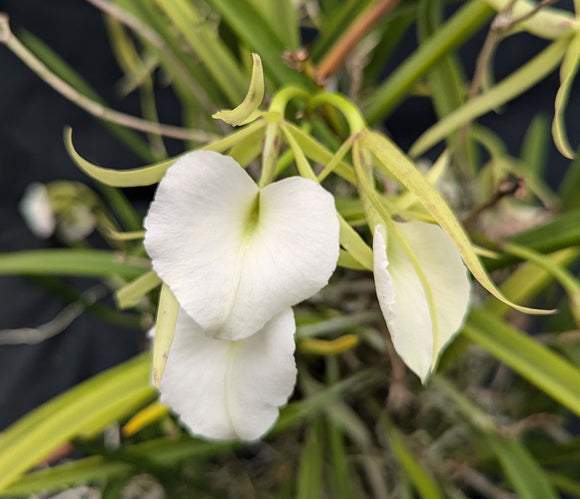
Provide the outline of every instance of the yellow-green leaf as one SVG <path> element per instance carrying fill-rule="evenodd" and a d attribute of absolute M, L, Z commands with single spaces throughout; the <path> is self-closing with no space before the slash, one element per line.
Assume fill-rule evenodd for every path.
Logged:
<path fill-rule="evenodd" d="M 378 166 L 386 172 L 396 177 L 406 188 L 417 196 L 429 212 L 454 241 L 460 252 L 464 262 L 474 276 L 492 295 L 516 309 L 525 313 L 538 314 L 552 313 L 550 311 L 540 310 L 521 306 L 514 304 L 503 295 L 492 281 L 480 261 L 465 231 L 447 204 L 438 192 L 415 167 L 407 157 L 393 144 L 383 136 L 375 132 L 366 131 L 361 136 L 361 142 L 372 151 L 378 160 Z"/>
<path fill-rule="evenodd" d="M 564 38 L 554 42 L 531 60 L 483 94 L 468 101 L 462 106 L 442 119 L 422 134 L 412 146 L 409 152 L 410 156 L 417 156 L 423 153 L 463 125 L 496 108 L 513 98 L 518 96 L 548 75 L 558 64 L 566 52 L 569 43 L 568 39 Z"/>
<path fill-rule="evenodd" d="M 285 123 L 287 129 L 293 136 L 307 157 L 322 164 L 327 164 L 332 161 L 335 154 L 310 136 L 291 123 Z M 356 179 L 352 167 L 343 161 L 340 161 L 334 170 L 337 174 L 352 184 L 356 184 Z"/>
<path fill-rule="evenodd" d="M 366 269 L 373 271 L 373 254 L 372 250 L 361 237 L 344 219 L 341 215 L 337 213 L 340 226 L 340 243 L 355 260 Z"/>
<path fill-rule="evenodd" d="M 167 285 L 163 284 L 161 290 L 158 309 L 153 350 L 153 380 L 157 387 L 160 387 L 161 380 L 166 364 L 170 348 L 173 340 L 179 307 L 177 300 Z"/>
<path fill-rule="evenodd" d="M 550 39 L 555 39 L 567 36 L 574 30 L 578 28 L 578 23 L 574 18 L 572 14 L 561 9 L 548 8 L 544 7 L 527 19 L 517 24 L 517 29 L 522 29 L 543 38 Z M 531 12 L 539 3 L 528 0 L 518 0 L 514 2 L 511 0 L 486 0 L 486 2 L 498 11 L 500 11 L 510 7 L 512 19 L 517 19 Z"/>
<path fill-rule="evenodd" d="M 64 142 L 69 155 L 78 167 L 91 177 L 107 185 L 115 187 L 131 187 L 151 185 L 159 182 L 167 170 L 179 157 L 175 157 L 147 166 L 133 169 L 119 170 L 104 168 L 88 161 L 79 154 L 74 147 L 72 140 L 72 130 L 69 126 L 64 129 Z M 249 137 L 261 128 L 265 127 L 265 123 L 262 119 L 241 130 L 205 146 L 200 149 L 223 152 Z"/>
<path fill-rule="evenodd" d="M 560 152 L 569 159 L 573 159 L 575 155 L 573 150 L 568 141 L 565 124 L 565 111 L 571 87 L 580 66 L 580 34 L 573 38 L 565 55 L 560 70 L 560 86 L 557 93 L 555 101 L 555 113 L 552 125 L 552 132 L 555 144 Z"/>
<path fill-rule="evenodd" d="M 239 126 L 250 122 L 254 120 L 259 116 L 258 109 L 263 99 L 265 87 L 263 69 L 261 59 L 258 54 L 252 53 L 253 63 L 253 70 L 250 85 L 247 93 L 243 101 L 233 110 L 223 110 L 219 111 L 212 116 L 215 119 L 219 119 L 233 126 Z"/>
<path fill-rule="evenodd" d="M 44 404 L 40 407 L 15 423 L 0 434 L 0 492 L 26 471 L 36 465 L 52 451 L 83 432 L 95 428 L 101 428 L 124 417 L 139 404 L 144 403 L 152 394 L 149 379 L 150 356 L 144 354 L 93 378 Z"/>
<path fill-rule="evenodd" d="M 155 271 L 151 270 L 130 283 L 117 290 L 115 294 L 115 299 L 119 308 L 123 309 L 131 307 L 137 304 L 139 299 L 154 288 L 161 284 L 161 280 L 158 276 Z"/>
<path fill-rule="evenodd" d="M 107 169 L 91 163 L 82 157 L 75 149 L 72 140 L 72 129 L 65 126 L 64 137 L 65 146 L 69 155 L 76 165 L 88 175 L 93 178 L 107 185 L 117 187 L 129 187 L 150 185 L 159 181 L 163 176 L 170 165 L 175 162 L 176 158 L 166 160 L 144 167 L 135 169 L 119 170 Z"/>

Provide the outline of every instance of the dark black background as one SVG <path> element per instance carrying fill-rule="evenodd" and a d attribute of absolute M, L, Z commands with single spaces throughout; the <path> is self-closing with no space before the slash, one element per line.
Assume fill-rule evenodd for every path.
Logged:
<path fill-rule="evenodd" d="M 73 179 L 90 182 L 70 161 L 63 147 L 62 130 L 66 124 L 73 126 L 76 144 L 87 158 L 105 166 L 137 166 L 143 163 L 110 136 L 94 119 L 53 91 L 26 67 L 6 47 L 0 46 L 0 251 L 5 252 L 53 246 L 55 241 L 39 241 L 26 228 L 17 210 L 17 205 L 27 185 L 34 181 L 44 182 L 57 179 Z M 0 429 L 39 404 L 71 386 L 134 355 L 144 346 L 143 332 L 109 326 L 85 314 L 59 335 L 37 346 L 0 346 Z M 133 114 L 139 114 L 138 102 L 134 95 L 121 101 L 113 88 L 121 75 L 111 53 L 100 15 L 92 6 L 80 0 L 0 0 L 0 11 L 9 13 L 13 30 L 25 28 L 46 42 L 82 75 L 114 108 Z M 1 276 L 0 281 L 0 329 L 36 326 L 52 319 L 65 304 L 23 278 Z M 512 154 L 518 154 L 525 131 L 535 115 L 541 111 L 551 118 L 559 76 L 555 73 L 527 93 L 504 107 L 503 115 L 490 115 L 481 120 L 505 140 Z M 436 119 L 427 99 L 411 98 L 386 123 L 387 131 L 404 150 Z M 545 42 L 526 34 L 519 34 L 502 43 L 496 58 L 496 73 L 498 79 L 512 71 L 544 46 Z M 580 91 L 577 83 L 570 99 L 567 117 L 571 144 L 580 143 Z M 169 91 L 160 91 L 158 101 L 162 122 L 179 122 L 179 108 Z M 460 51 L 468 74 L 472 74 L 477 54 L 481 47 L 485 33 L 481 31 Z M 549 179 L 555 184 L 569 164 L 552 145 L 549 154 Z M 387 66 L 387 70 L 414 48 L 415 40 L 411 33 L 405 40 L 397 58 Z M 128 190 L 128 194 L 141 209 L 145 209 L 150 192 Z M 74 280 L 77 289 L 87 289 L 92 283 L 87 280 Z"/>

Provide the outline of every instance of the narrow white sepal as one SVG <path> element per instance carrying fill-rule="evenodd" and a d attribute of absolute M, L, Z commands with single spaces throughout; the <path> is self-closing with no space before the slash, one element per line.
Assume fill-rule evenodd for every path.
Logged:
<path fill-rule="evenodd" d="M 287 309 L 274 317 L 259 331 L 244 340 L 230 341 L 207 337 L 202 330 L 182 309 L 179 313 L 174 337 L 161 383 L 160 400 L 178 415 L 182 423 L 195 435 L 210 439 L 239 439 L 249 441 L 258 439 L 266 433 L 277 419 L 280 406 L 285 405 L 294 388 L 297 373 L 293 355 L 295 347 L 294 339 L 295 323 L 292 309 Z"/>
<path fill-rule="evenodd" d="M 182 307 L 211 337 L 233 340 L 245 338 L 257 331 L 276 314 L 308 298 L 325 286 L 336 266 L 339 252 L 339 227 L 332 195 L 313 181 L 299 177 L 292 177 L 273 183 L 260 190 L 253 180 L 232 158 L 210 151 L 195 151 L 182 157 L 170 168 L 161 182 L 144 223 L 146 230 L 144 243 L 156 272 L 171 289 Z"/>
<path fill-rule="evenodd" d="M 471 285 L 467 272 L 456 247 L 448 235 L 439 226 L 422 222 L 395 223 L 398 231 L 415 255 L 427 280 L 434 300 L 439 332 L 436 339 L 426 296 L 418 275 L 402 245 L 394 237 L 390 237 L 382 225 L 375 227 L 373 244 L 375 285 L 380 307 L 388 327 L 396 351 L 406 364 L 425 382 L 435 366 L 438 359 L 444 348 L 458 331 L 463 323 L 468 309 Z"/>

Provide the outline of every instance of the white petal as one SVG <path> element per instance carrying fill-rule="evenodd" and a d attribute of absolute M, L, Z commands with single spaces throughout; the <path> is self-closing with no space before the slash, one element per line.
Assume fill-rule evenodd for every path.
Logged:
<path fill-rule="evenodd" d="M 295 347 L 294 340 L 295 324 L 292 309 L 287 309 L 273 318 L 259 331 L 246 339 L 233 342 L 207 337 L 199 326 L 180 309 L 175 334 L 161 383 L 161 401 L 170 407 L 179 416 L 181 421 L 194 434 L 211 439 L 231 439 L 254 440 L 265 434 L 278 417 L 278 408 L 286 403 L 293 390 L 296 378 L 296 369 L 293 355 Z"/>
<path fill-rule="evenodd" d="M 55 219 L 49 199 L 46 187 L 44 184 L 34 182 L 27 187 L 19 206 L 20 211 L 26 223 L 32 232 L 39 238 L 47 238 L 51 236 L 55 228 Z"/>
<path fill-rule="evenodd" d="M 470 295 L 470 283 L 467 271 L 453 242 L 439 226 L 421 222 L 395 223 L 401 235 L 416 256 L 426 277 L 434 299 L 439 331 L 439 335 L 436 341 L 424 289 L 416 272 L 403 247 L 395 237 L 388 237 L 382 225 L 376 227 L 373 243 L 375 283 L 380 306 L 388 326 L 395 349 L 407 365 L 424 381 L 430 374 L 441 351 L 460 328 L 467 312 Z"/>
<path fill-rule="evenodd" d="M 232 158 L 209 151 L 196 151 L 181 158 L 170 168 L 161 183 L 145 221 L 146 234 L 145 245 L 157 273 L 167 283 L 186 312 L 211 336 L 233 340 L 244 338 L 254 333 L 276 314 L 313 295 L 327 283 L 336 265 L 339 251 L 339 230 L 333 197 L 313 181 L 297 177 L 288 178 L 270 185 L 261 191 L 249 176 Z M 251 215 L 258 213 L 257 222 Z"/>

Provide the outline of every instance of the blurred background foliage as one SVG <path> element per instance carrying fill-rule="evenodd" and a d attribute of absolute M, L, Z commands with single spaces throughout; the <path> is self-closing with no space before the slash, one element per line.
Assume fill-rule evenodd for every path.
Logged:
<path fill-rule="evenodd" d="M 371 126 L 382 127 L 424 172 L 447 146 L 452 165 L 437 185 L 477 244 L 498 254 L 483 261 L 505 294 L 518 303 L 559 310 L 550 317 L 523 316 L 476 289 L 472 311 L 463 330 L 446 351 L 436 375 L 424 387 L 408 372 L 390 345 L 369 273 L 341 268 L 325 291 L 296 309 L 299 378 L 295 394 L 266 440 L 252 444 L 206 442 L 189 437 L 158 402 L 149 383 L 150 356 L 144 353 L 73 388 L 26 415 L 0 433 L 0 494 L 7 497 L 47 496 L 70 488 L 79 497 L 423 497 L 520 497 L 529 498 L 580 497 L 580 330 L 580 284 L 577 277 L 580 234 L 580 161 L 572 157 L 580 142 L 577 124 L 578 86 L 573 83 L 578 64 L 579 2 L 400 0 L 278 0 L 87 0 L 100 11 L 112 54 L 123 74 L 105 100 L 91 85 L 100 79 L 98 54 L 91 52 L 92 73 L 84 74 L 33 33 L 11 26 L 27 55 L 16 47 L 5 23 L 0 30 L 0 40 L 33 71 L 40 60 L 59 92 L 94 115 L 129 152 L 102 154 L 103 133 L 87 133 L 72 121 L 82 154 L 100 164 L 117 168 L 156 163 L 232 132 L 210 116 L 218 109 L 235 107 L 245 96 L 252 68 L 250 51 L 261 55 L 267 80 L 266 103 L 282 86 L 295 85 L 313 93 L 323 87 L 343 94 L 360 107 Z M 54 320 L 31 330 L 3 330 L 0 339 L 5 356 L 14 343 L 36 343 L 57 334 L 81 314 L 90 313 L 103 321 L 102 330 L 120 326 L 136 332 L 130 350 L 145 349 L 145 333 L 152 326 L 158 297 L 155 289 L 121 312 L 110 295 L 138 277 L 147 279 L 148 263 L 140 242 L 121 238 L 120 231 L 139 232 L 151 189 L 124 191 L 102 185 L 49 182 L 46 189 L 55 209 L 57 229 L 48 249 L 31 250 L 6 244 L 0 258 L 0 274 L 29 276 L 69 304 Z M 313 113 L 296 104 L 285 114 L 332 152 L 349 136 L 346 124 L 330 106 Z M 361 204 L 339 179 L 329 178 L 341 215 L 366 238 Z M 536 112 L 535 91 L 550 74 L 555 111 Z M 506 104 L 514 99 L 530 103 L 527 121 L 511 116 Z M 68 179 L 74 164 L 54 165 L 49 155 L 44 166 Z M 177 116 L 181 126 L 160 131 L 157 125 Z M 295 169 L 292 152 L 282 151 L 279 161 Z M 85 212 L 80 238 L 75 216 Z M 2 176 L 18 165 L 4 164 Z M 10 14 L 11 2 L 2 2 L 2 9 Z M 143 117 L 142 122 L 113 108 Z M 387 190 L 393 180 L 379 178 Z M 75 350 L 66 353 L 74 363 Z"/>

